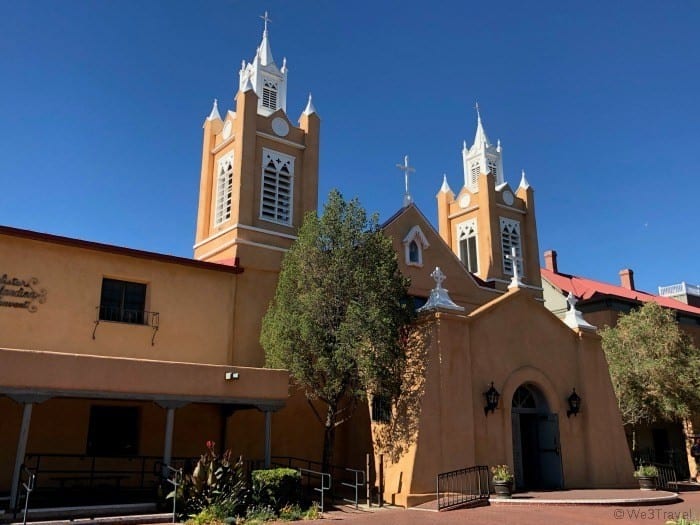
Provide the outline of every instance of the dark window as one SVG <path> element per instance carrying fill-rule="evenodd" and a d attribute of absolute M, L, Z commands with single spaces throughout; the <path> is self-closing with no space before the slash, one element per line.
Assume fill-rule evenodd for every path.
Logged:
<path fill-rule="evenodd" d="M 138 454 L 139 425 L 139 407 L 107 406 L 92 406 L 90 412 L 87 447 L 87 454 L 98 456 L 134 456 Z"/>
<path fill-rule="evenodd" d="M 420 261 L 419 248 L 417 242 L 414 240 L 410 242 L 409 247 L 409 262 L 414 263 L 419 263 Z"/>
<path fill-rule="evenodd" d="M 146 320 L 144 315 L 146 291 L 146 284 L 129 282 L 106 278 L 104 278 L 102 284 L 101 297 L 99 311 L 99 319 L 101 320 L 140 324 L 144 324 Z"/>
<path fill-rule="evenodd" d="M 389 422 L 391 419 L 391 400 L 389 397 L 381 395 L 373 395 L 372 400 L 372 409 L 371 411 L 372 421 L 379 422 Z"/>
<path fill-rule="evenodd" d="M 471 236 L 467 238 L 459 241 L 459 246 L 460 256 L 464 265 L 470 273 L 478 273 L 478 266 L 476 236 Z"/>

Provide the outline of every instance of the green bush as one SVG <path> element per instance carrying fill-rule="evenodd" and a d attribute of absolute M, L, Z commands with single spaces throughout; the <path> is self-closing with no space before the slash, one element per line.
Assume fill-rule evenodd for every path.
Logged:
<path fill-rule="evenodd" d="M 650 465 L 640 465 L 634 473 L 634 477 L 658 477 L 658 470 L 656 466 Z"/>
<path fill-rule="evenodd" d="M 288 468 L 278 468 L 267 470 L 257 470 L 252 472 L 252 481 L 253 499 L 258 506 L 265 507 L 267 506 L 272 508 L 277 512 L 287 505 L 296 504 L 299 502 L 301 491 L 301 475 L 299 471 Z"/>

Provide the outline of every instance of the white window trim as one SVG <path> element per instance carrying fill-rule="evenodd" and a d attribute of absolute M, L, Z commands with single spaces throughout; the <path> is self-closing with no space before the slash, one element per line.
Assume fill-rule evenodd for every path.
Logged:
<path fill-rule="evenodd" d="M 293 223 L 294 201 L 295 160 L 295 157 L 267 148 L 262 148 L 262 157 L 260 177 L 260 201 L 259 218 L 264 221 L 291 227 Z M 289 195 L 288 221 L 277 220 L 263 215 L 264 195 L 264 180 L 268 157 L 279 157 L 283 162 L 288 164 L 290 174 Z M 278 192 L 276 197 L 280 196 Z M 277 176 L 279 177 L 279 172 Z"/>
<path fill-rule="evenodd" d="M 460 261 L 464 264 L 461 249 L 461 245 L 460 241 L 472 237 L 476 237 L 476 256 L 477 270 L 476 274 L 478 274 L 480 269 L 479 260 L 479 249 L 478 236 L 477 219 L 469 219 L 456 225 L 457 230 L 457 234 L 459 257 Z M 466 264 L 465 267 L 469 270 Z"/>
<path fill-rule="evenodd" d="M 234 173 L 233 152 L 230 153 L 220 158 L 217 164 L 216 189 L 214 208 L 214 226 L 218 226 L 226 222 L 231 219 L 231 209 L 226 215 L 225 207 L 232 207 L 233 177 Z M 231 166 L 230 172 L 222 172 L 222 167 L 229 162 Z M 228 200 L 226 200 L 225 194 L 228 189 L 232 190 Z M 225 179 L 222 186 L 222 179 Z"/>
<path fill-rule="evenodd" d="M 419 226 L 415 224 L 409 231 L 402 241 L 404 245 L 405 262 L 407 266 L 423 267 L 423 250 L 429 248 L 430 244 Z M 414 240 L 418 246 L 418 261 L 413 263 L 410 259 L 410 245 Z"/>
<path fill-rule="evenodd" d="M 520 222 L 515 220 L 502 217 L 499 217 L 500 229 L 500 236 L 502 256 L 502 266 L 504 274 L 512 276 L 513 274 L 512 266 L 513 262 L 506 258 L 506 255 L 510 255 L 510 247 L 513 245 L 509 243 L 508 250 L 504 250 L 504 230 L 508 228 L 515 232 L 517 235 L 516 253 L 522 258 L 522 236 Z M 522 261 L 518 261 L 519 267 L 519 274 L 522 278 L 524 274 L 524 266 Z M 506 268 L 508 264 L 512 265 L 510 269 Z"/>

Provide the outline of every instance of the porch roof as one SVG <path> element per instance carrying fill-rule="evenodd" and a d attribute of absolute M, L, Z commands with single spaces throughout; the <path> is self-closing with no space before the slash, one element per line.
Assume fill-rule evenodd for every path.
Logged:
<path fill-rule="evenodd" d="M 284 370 L 113 357 L 55 352 L 38 350 L 0 348 L 0 393 L 15 397 L 27 396 L 101 398 L 183 402 L 198 402 L 246 405 L 271 408 L 283 407 L 288 396 L 289 373 Z"/>

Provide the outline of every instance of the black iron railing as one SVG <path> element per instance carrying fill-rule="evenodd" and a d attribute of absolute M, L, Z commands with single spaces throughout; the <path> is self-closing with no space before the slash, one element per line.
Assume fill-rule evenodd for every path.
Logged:
<path fill-rule="evenodd" d="M 468 505 L 478 504 L 489 500 L 489 472 L 487 466 L 475 466 L 438 474 L 437 479 L 437 496 L 438 510 L 444 510 L 451 509 Z"/>
<path fill-rule="evenodd" d="M 163 466 L 161 457 L 151 456 L 101 456 L 74 454 L 40 454 L 33 453 L 25 455 L 25 465 L 36 475 L 36 499 L 44 505 L 52 506 L 78 504 L 93 504 L 151 502 L 156 500 L 159 486 L 163 480 Z M 197 460 L 192 458 L 178 457 L 172 459 L 173 467 L 190 466 Z"/>
<path fill-rule="evenodd" d="M 657 468 L 658 474 L 657 483 L 657 487 L 663 489 L 675 489 L 677 488 L 676 484 L 677 480 L 676 474 L 676 470 L 673 465 L 657 463 L 652 464 Z"/>
<path fill-rule="evenodd" d="M 145 325 L 153 327 L 158 327 L 159 323 L 159 313 L 142 310 L 136 310 L 110 306 L 101 305 L 97 307 L 99 321 L 106 321 Z"/>

